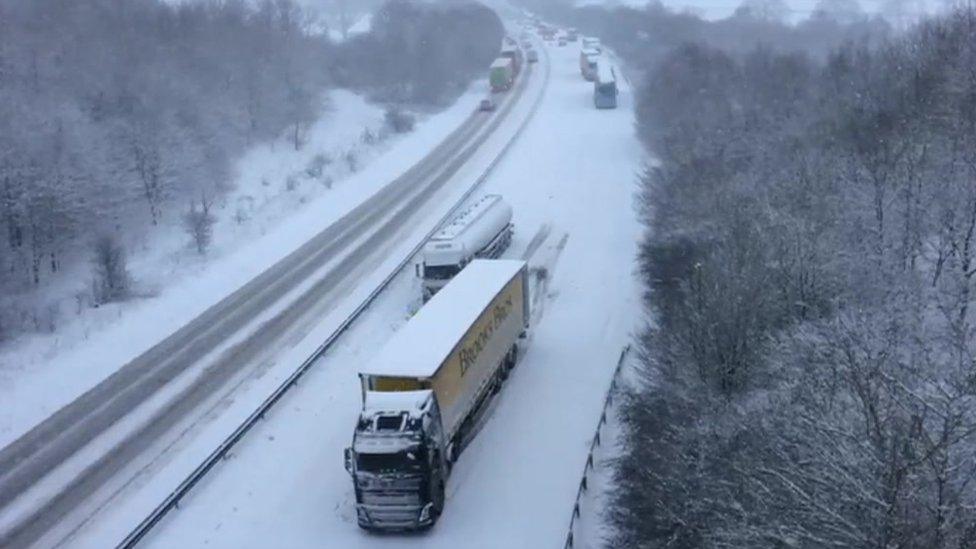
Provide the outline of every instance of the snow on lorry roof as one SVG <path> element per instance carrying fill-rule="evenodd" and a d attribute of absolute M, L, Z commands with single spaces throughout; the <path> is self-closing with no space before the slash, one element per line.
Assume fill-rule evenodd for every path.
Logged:
<path fill-rule="evenodd" d="M 431 378 L 467 331 L 471 327 L 498 292 L 525 267 L 526 263 L 520 260 L 497 260 L 474 260 L 456 276 L 425 305 L 416 314 L 405 326 L 395 333 L 362 374 L 367 375 L 420 378 Z"/>
<path fill-rule="evenodd" d="M 495 204 L 501 200 L 501 196 L 496 194 L 490 194 L 484 196 L 460 214 L 454 218 L 438 232 L 432 236 L 430 240 L 453 240 L 478 219 Z"/>
<path fill-rule="evenodd" d="M 492 64 L 490 68 L 494 69 L 497 68 L 501 68 L 508 67 L 512 62 L 511 58 L 502 57 L 496 59 Z"/>
<path fill-rule="evenodd" d="M 614 70 L 612 66 L 608 64 L 598 63 L 597 81 L 600 83 L 611 83 L 616 81 L 615 74 Z"/>

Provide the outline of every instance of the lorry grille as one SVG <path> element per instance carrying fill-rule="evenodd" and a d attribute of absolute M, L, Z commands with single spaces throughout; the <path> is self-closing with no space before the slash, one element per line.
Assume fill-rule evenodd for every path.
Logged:
<path fill-rule="evenodd" d="M 373 506 L 419 506 L 423 504 L 419 495 L 416 491 L 405 492 L 395 491 L 365 491 L 361 493 L 362 504 Z"/>

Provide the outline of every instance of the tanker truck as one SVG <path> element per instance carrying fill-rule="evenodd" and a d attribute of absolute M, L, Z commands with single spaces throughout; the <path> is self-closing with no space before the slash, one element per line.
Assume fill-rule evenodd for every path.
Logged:
<path fill-rule="evenodd" d="M 345 466 L 353 481 L 358 525 L 366 530 L 414 530 L 432 527 L 444 509 L 446 483 L 452 464 L 473 434 L 492 395 L 498 391 L 519 357 L 519 340 L 524 337 L 529 325 L 529 300 L 526 262 L 515 260 L 478 260 L 473 261 L 410 319 L 389 341 L 367 368 L 359 374 L 363 405 L 356 423 L 351 446 L 345 450 Z"/>
<path fill-rule="evenodd" d="M 510 245 L 513 229 L 512 222 L 512 208 L 498 195 L 485 195 L 455 217 L 433 235 L 423 248 L 421 262 L 417 268 L 417 273 L 422 279 L 423 300 L 429 299 L 466 265 L 475 258 L 498 258 Z"/>

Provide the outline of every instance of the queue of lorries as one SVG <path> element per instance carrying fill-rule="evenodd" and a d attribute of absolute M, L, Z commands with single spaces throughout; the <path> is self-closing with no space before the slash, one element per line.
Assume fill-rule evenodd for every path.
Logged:
<path fill-rule="evenodd" d="M 366 530 L 412 530 L 428 528 L 435 524 L 444 509 L 446 484 L 452 465 L 473 435 L 492 395 L 498 392 L 520 356 L 530 319 L 528 270 L 525 260 L 500 259 L 513 240 L 512 209 L 499 195 L 485 195 L 443 224 L 424 245 L 414 271 L 420 280 L 422 306 L 359 374 L 362 404 L 350 447 L 345 450 L 344 463 L 353 480 L 358 525 Z M 615 108 L 617 93 L 613 68 L 599 64 L 600 42 L 594 38 L 582 38 L 580 67 L 583 77 L 594 82 L 594 101 L 597 108 Z M 506 38 L 488 76 L 493 93 L 510 90 L 522 67 L 523 51 L 514 40 Z M 541 23 L 537 29 L 544 39 L 553 40 L 558 31 Z M 522 37 L 528 63 L 539 59 L 526 36 Z M 576 29 L 559 32 L 560 40 L 579 41 Z M 494 101 L 489 98 L 480 105 L 483 110 L 494 110 Z"/>
<path fill-rule="evenodd" d="M 353 480 L 358 524 L 367 530 L 411 530 L 432 527 L 444 508 L 446 478 L 494 393 L 498 391 L 519 357 L 521 344 L 529 325 L 528 268 L 523 260 L 499 259 L 512 242 L 512 208 L 498 195 L 486 195 L 475 201 L 437 230 L 423 247 L 416 268 L 424 305 L 395 335 L 360 374 L 362 408 L 354 430 L 352 444 L 345 452 L 345 465 Z"/>
<path fill-rule="evenodd" d="M 581 74 L 584 79 L 593 83 L 593 98 L 594 106 L 598 109 L 616 109 L 618 92 L 616 80 L 616 71 L 607 58 L 601 58 L 604 51 L 598 38 L 592 37 L 581 37 L 577 29 L 573 28 L 562 30 L 557 29 L 535 19 L 532 23 L 537 30 L 541 38 L 547 42 L 554 42 L 560 47 L 565 46 L 569 42 L 581 41 L 581 47 L 579 60 Z"/>

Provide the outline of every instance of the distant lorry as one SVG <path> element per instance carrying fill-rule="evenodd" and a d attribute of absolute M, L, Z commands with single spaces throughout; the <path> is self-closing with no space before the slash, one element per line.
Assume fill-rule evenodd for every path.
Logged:
<path fill-rule="evenodd" d="M 583 49 L 580 54 L 580 68 L 581 74 L 586 81 L 594 81 L 596 78 L 596 72 L 598 69 L 599 52 L 591 49 Z"/>
<path fill-rule="evenodd" d="M 522 66 L 522 53 L 520 48 L 513 44 L 503 46 L 498 57 L 503 58 L 511 59 L 513 68 L 514 75 L 516 76 L 520 73 Z"/>
<path fill-rule="evenodd" d="M 493 62 L 490 68 L 489 79 L 490 87 L 493 92 L 499 92 L 509 90 L 514 82 L 514 72 L 513 63 L 511 59 L 499 57 Z"/>
<path fill-rule="evenodd" d="M 422 262 L 418 267 L 418 274 L 422 277 L 423 299 L 427 300 L 443 287 L 469 263 L 475 259 L 497 258 L 510 246 L 513 230 L 511 208 L 500 195 L 485 195 L 459 214 L 431 237 L 422 250 Z"/>
<path fill-rule="evenodd" d="M 537 50 L 533 49 L 529 49 L 527 52 L 526 57 L 527 55 L 527 61 L 530 63 L 537 63 L 539 58 Z"/>
<path fill-rule="evenodd" d="M 594 37 L 583 37 L 581 45 L 583 49 L 589 49 L 594 50 L 598 53 L 602 52 L 602 47 L 599 39 Z"/>
<path fill-rule="evenodd" d="M 616 80 L 616 76 L 614 68 L 608 64 L 598 64 L 594 85 L 594 104 L 597 109 L 613 109 L 617 107 L 617 100 L 618 90 Z"/>
<path fill-rule="evenodd" d="M 428 528 L 436 522 L 445 505 L 445 488 L 451 465 L 471 436 L 492 394 L 498 391 L 519 357 L 519 339 L 525 336 L 529 323 L 529 301 L 526 262 L 511 260 L 475 260 L 395 334 L 367 369 L 360 374 L 363 405 L 354 430 L 352 445 L 345 450 L 345 466 L 353 479 L 358 525 L 367 530 L 410 530 Z"/>

